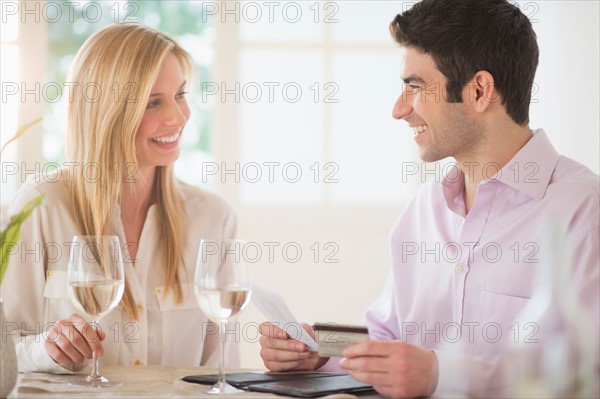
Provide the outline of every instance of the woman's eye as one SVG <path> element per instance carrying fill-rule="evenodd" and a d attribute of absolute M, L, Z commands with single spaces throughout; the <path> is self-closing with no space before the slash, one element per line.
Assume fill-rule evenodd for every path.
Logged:
<path fill-rule="evenodd" d="M 160 101 L 159 100 L 155 100 L 150 102 L 149 102 L 146 108 L 147 109 L 149 109 L 157 107 L 160 103 Z"/>
<path fill-rule="evenodd" d="M 157 100 L 153 100 L 148 103 L 146 109 L 151 109 L 160 106 L 161 102 L 160 100 L 156 99 Z M 187 92 L 180 92 L 175 95 L 175 99 L 179 100 L 185 98 L 185 94 L 186 96 Z"/>

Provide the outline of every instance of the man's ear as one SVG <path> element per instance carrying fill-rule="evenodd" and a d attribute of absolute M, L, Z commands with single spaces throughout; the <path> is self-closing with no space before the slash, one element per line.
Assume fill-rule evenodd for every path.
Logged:
<path fill-rule="evenodd" d="M 469 103 L 470 107 L 476 112 L 483 112 L 488 109 L 489 105 L 495 102 L 500 101 L 500 97 L 495 89 L 493 76 L 488 71 L 478 71 L 471 79 L 464 89 L 468 92 L 463 91 L 463 98 L 464 102 Z"/>

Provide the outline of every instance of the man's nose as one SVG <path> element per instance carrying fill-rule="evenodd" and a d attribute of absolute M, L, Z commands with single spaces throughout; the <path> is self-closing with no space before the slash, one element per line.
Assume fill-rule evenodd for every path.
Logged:
<path fill-rule="evenodd" d="M 412 113 L 413 109 L 411 101 L 412 96 L 404 90 L 398 98 L 395 103 L 393 109 L 392 115 L 394 119 L 401 119 Z"/>

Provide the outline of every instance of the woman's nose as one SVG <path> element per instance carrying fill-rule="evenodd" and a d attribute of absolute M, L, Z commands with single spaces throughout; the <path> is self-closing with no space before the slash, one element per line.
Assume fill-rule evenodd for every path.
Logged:
<path fill-rule="evenodd" d="M 177 102 L 171 102 L 171 104 L 168 108 L 165 115 L 165 125 L 181 126 L 185 125 L 189 117 L 189 112 L 187 107 L 187 103 L 181 104 Z"/>

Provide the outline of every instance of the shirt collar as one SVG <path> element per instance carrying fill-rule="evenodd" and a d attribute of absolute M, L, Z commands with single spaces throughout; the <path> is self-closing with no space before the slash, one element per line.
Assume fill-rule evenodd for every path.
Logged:
<path fill-rule="evenodd" d="M 443 177 L 441 184 L 442 184 L 443 192 L 448 208 L 459 215 L 466 217 L 464 201 L 464 174 L 455 162 Z"/>
<path fill-rule="evenodd" d="M 483 181 L 480 185 L 497 183 L 501 182 L 536 199 L 540 199 L 544 197 L 551 177 L 559 158 L 559 154 L 555 150 L 543 129 L 539 129 L 532 132 L 533 136 L 515 155 L 506 165 L 487 181 Z M 442 180 L 443 192 L 449 209 L 460 215 L 465 215 L 463 194 L 464 188 L 464 174 L 455 163 L 445 175 Z"/>
<path fill-rule="evenodd" d="M 533 136 L 497 174 L 491 181 L 495 180 L 503 183 L 536 199 L 540 199 L 544 197 L 550 180 L 560 156 L 555 150 L 543 129 L 533 130 Z"/>

